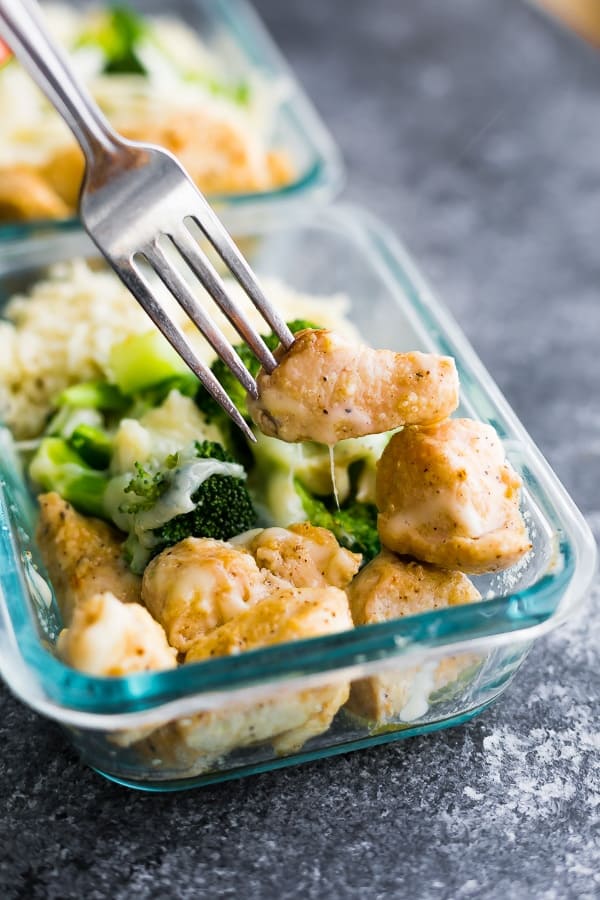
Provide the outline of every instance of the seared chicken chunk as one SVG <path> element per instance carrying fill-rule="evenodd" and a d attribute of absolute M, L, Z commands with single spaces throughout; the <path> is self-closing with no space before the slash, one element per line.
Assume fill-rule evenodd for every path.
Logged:
<path fill-rule="evenodd" d="M 278 753 L 288 753 L 297 750 L 310 738 L 326 730 L 340 707 L 348 699 L 348 682 L 344 681 L 292 692 L 281 684 L 273 694 L 258 702 L 200 714 L 175 724 L 176 730 L 190 748 L 199 753 L 220 756 L 238 747 L 269 739 Z M 233 655 L 260 648 L 333 633 L 353 628 L 346 593 L 334 587 L 290 588 L 280 590 L 209 634 L 198 639 L 186 654 L 186 663 Z"/>
<path fill-rule="evenodd" d="M 231 705 L 226 708 L 202 712 L 167 724 L 147 736 L 137 730 L 120 733 L 115 740 L 121 745 L 136 743 L 136 752 L 152 760 L 159 770 L 189 776 L 211 769 L 218 759 L 238 748 L 269 740 L 278 754 L 294 753 L 310 738 L 325 731 L 350 694 L 347 680 L 312 687 L 298 691 L 278 685 L 274 692 L 253 703 Z M 335 633 L 352 627 L 347 597 L 343 591 L 334 587 L 306 588 L 289 588 L 275 589 L 273 594 L 195 642 L 186 655 L 185 663 L 202 661 L 302 639 Z"/>
<path fill-rule="evenodd" d="M 200 189 L 208 193 L 237 193 L 267 190 L 290 182 L 294 177 L 293 165 L 286 154 L 277 150 L 265 152 L 249 140 L 249 136 L 231 121 L 216 118 L 206 111 L 196 110 L 192 114 L 179 112 L 152 119 L 123 120 L 118 123 L 120 132 L 130 139 L 150 142 L 166 148 L 177 156 Z M 0 168 L 0 220 L 23 220 L 64 218 L 75 213 L 84 172 L 84 155 L 77 144 L 67 143 L 55 151 L 46 162 L 38 166 L 13 165 Z"/>
<path fill-rule="evenodd" d="M 249 704 L 234 704 L 220 710 L 211 710 L 177 720 L 155 729 L 148 735 L 145 729 L 127 730 L 111 738 L 120 746 L 135 744 L 135 754 L 151 761 L 154 772 L 161 777 L 189 777 L 218 769 L 220 759 L 237 749 L 269 741 L 277 754 L 281 756 L 298 752 L 307 741 L 328 729 L 335 715 L 348 698 L 349 687 L 347 682 L 327 684 L 298 691 L 281 686 L 260 700 Z"/>
<path fill-rule="evenodd" d="M 103 521 L 82 516 L 56 492 L 39 495 L 40 515 L 37 530 L 37 541 L 44 564 L 50 576 L 65 625 L 69 625 L 76 605 L 92 596 L 109 592 L 123 602 L 139 601 L 141 592 L 141 579 L 130 571 L 122 556 L 122 542 L 116 531 Z"/>
<path fill-rule="evenodd" d="M 468 578 L 461 572 L 442 569 L 429 564 L 400 558 L 393 553 L 384 549 L 354 578 L 348 590 L 349 601 L 354 624 L 359 625 L 399 618 L 445 607 L 465 604 L 480 599 L 480 593 Z"/>
<path fill-rule="evenodd" d="M 282 756 L 299 751 L 308 740 L 326 731 L 330 726 L 336 714 L 348 699 L 349 693 L 348 681 L 303 689 L 302 691 L 279 688 L 259 702 L 247 705 L 237 705 L 225 710 L 204 712 L 176 724 L 176 731 L 193 754 L 216 759 L 238 748 L 269 740 L 276 753 Z"/>
<path fill-rule="evenodd" d="M 200 189 L 207 193 L 223 193 L 261 191 L 290 181 L 293 175 L 291 166 L 283 154 L 275 152 L 264 155 L 249 143 L 248 135 L 240 130 L 232 121 L 216 118 L 206 111 L 196 110 L 183 116 L 180 111 L 154 120 L 144 120 L 137 123 L 123 125 L 121 132 L 128 138 L 158 144 L 176 155 Z"/>
<path fill-rule="evenodd" d="M 84 156 L 78 144 L 70 143 L 56 150 L 40 170 L 40 174 L 44 177 L 52 189 L 64 202 L 71 212 L 75 212 L 78 202 L 80 189 L 84 174 L 85 164 Z"/>
<path fill-rule="evenodd" d="M 165 629 L 170 644 L 183 652 L 187 651 L 196 640 L 244 611 L 263 597 L 266 591 L 261 572 L 251 555 L 225 542 L 204 538 L 190 537 L 165 550 L 151 561 L 144 572 L 142 588 L 143 601 L 152 615 Z"/>
<path fill-rule="evenodd" d="M 284 754 L 297 750 L 311 737 L 327 729 L 336 713 L 348 698 L 349 688 L 347 681 L 297 691 L 279 685 L 273 694 L 250 704 L 237 704 L 187 717 L 155 728 L 149 737 L 145 729 L 128 730 L 114 736 L 114 741 L 123 747 L 136 743 L 136 752 L 150 759 L 161 773 L 191 776 L 209 770 L 219 758 L 238 748 L 270 739 L 277 753 Z M 282 586 L 282 580 L 266 571 L 267 597 L 218 628 L 198 638 L 187 652 L 185 662 L 195 662 L 230 655 L 295 640 L 329 634 L 353 627 L 346 594 L 335 587 L 321 585 L 317 589 Z"/>
<path fill-rule="evenodd" d="M 418 666 L 410 665 L 395 669 L 387 669 L 380 674 L 352 682 L 350 696 L 345 708 L 352 714 L 379 726 L 395 722 L 413 722 L 425 716 L 428 711 L 432 695 L 451 685 L 462 677 L 465 681 L 474 676 L 483 659 L 476 653 L 460 653 L 425 662 Z"/>
<path fill-rule="evenodd" d="M 19 165 L 0 167 L 0 221 L 31 221 L 66 217 L 71 211 L 59 195 L 39 172 L 33 166 Z"/>
<path fill-rule="evenodd" d="M 298 587 L 309 587 L 330 586 L 345 588 L 357 572 L 361 561 L 361 556 L 340 547 L 334 535 L 327 529 L 304 522 L 284 528 L 274 527 L 250 532 L 247 539 L 233 540 L 233 544 L 244 546 L 253 556 L 258 566 Z"/>
<path fill-rule="evenodd" d="M 390 552 L 384 550 L 367 565 L 353 581 L 348 591 L 351 613 L 355 626 L 383 622 L 445 607 L 469 603 L 480 599 L 480 593 L 462 572 L 439 569 L 433 566 L 399 558 Z M 455 680 L 462 671 L 478 661 L 474 654 L 461 654 L 418 667 L 411 666 L 375 675 L 353 683 L 347 707 L 353 713 L 378 723 L 384 723 L 396 718 L 407 720 L 420 717 L 426 710 L 429 694 Z"/>
<path fill-rule="evenodd" d="M 176 666 L 176 650 L 168 645 L 164 630 L 139 603 L 123 603 L 109 592 L 87 597 L 76 606 L 70 626 L 60 633 L 57 646 L 58 652 L 66 663 L 81 671 L 98 676 L 122 676 L 130 673 L 171 668 Z"/>
<path fill-rule="evenodd" d="M 430 424 L 445 418 L 457 407 L 459 387 L 455 365 L 451 358 L 417 352 L 397 353 L 387 350 L 376 350 L 349 342 L 330 331 L 306 329 L 296 335 L 294 342 L 287 351 L 280 347 L 276 352 L 277 366 L 270 375 L 261 369 L 257 378 L 258 399 L 248 397 L 248 408 L 253 419 L 265 434 L 288 442 L 315 441 L 332 446 L 340 440 L 384 432 L 406 424 Z"/>
<path fill-rule="evenodd" d="M 353 627 L 346 595 L 342 590 L 334 587 L 300 588 L 289 586 L 274 590 L 273 594 L 247 609 L 220 627 L 200 637 L 190 647 L 185 656 L 186 663 L 214 657 L 236 654 L 261 647 L 336 632 Z"/>
<path fill-rule="evenodd" d="M 428 428 L 405 428 L 394 436 L 386 447 L 377 467 L 378 530 L 383 544 L 390 549 L 444 567 L 472 573 L 492 572 L 510 567 L 531 549 L 531 544 L 519 507 L 521 481 L 506 459 L 501 442 L 492 427 L 470 419 L 451 419 Z"/>

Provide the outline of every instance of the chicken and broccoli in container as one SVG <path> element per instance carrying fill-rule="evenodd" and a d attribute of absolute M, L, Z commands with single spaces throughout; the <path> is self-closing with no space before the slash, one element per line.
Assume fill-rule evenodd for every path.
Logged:
<path fill-rule="evenodd" d="M 100 4 L 44 3 L 44 14 L 51 32 L 66 50 L 75 69 L 112 125 L 126 138 L 160 145 L 177 156 L 201 191 L 228 209 L 250 206 L 255 213 L 299 195 L 333 191 L 339 179 L 339 160 L 329 138 L 260 25 L 242 1 L 198 0 L 189 4 L 174 4 L 167 10 L 159 3 L 145 3 L 143 13 L 126 3 Z M 70 131 L 15 58 L 8 55 L 0 61 L 0 231 L 8 234 L 44 223 L 74 223 L 84 168 L 84 156 Z"/>
<path fill-rule="evenodd" d="M 245 345 L 236 348 L 257 381 L 258 397 L 251 399 L 167 295 L 164 301 L 253 429 L 256 441 L 246 440 L 153 327 L 119 280 L 91 255 L 82 235 L 72 238 L 51 266 L 52 253 L 8 296 L 0 326 L 0 403 L 5 430 L 35 504 L 33 544 L 20 537 L 36 584 L 46 578 L 54 592 L 40 618 L 44 651 L 59 679 L 78 686 L 81 715 L 61 716 L 87 760 L 112 778 L 139 785 L 196 783 L 423 730 L 467 717 L 490 701 L 508 681 L 524 656 L 530 636 L 517 627 L 543 627 L 572 579 L 577 556 L 555 520 L 555 507 L 540 493 L 533 461 L 466 368 L 462 386 L 451 343 L 427 317 L 435 313 L 398 279 L 392 286 L 365 251 L 383 256 L 366 224 L 345 231 L 334 212 L 327 223 L 253 235 L 263 288 L 289 324 L 295 340 L 287 351 L 265 333 L 278 365 L 266 374 Z M 241 290 L 230 288 L 255 325 L 265 327 Z M 308 252 L 301 273 L 282 243 Z M 236 334 L 205 297 L 207 308 L 233 343 Z M 48 681 L 43 689 L 57 703 L 58 688 Z M 99 706 L 91 697 L 106 692 Z"/>

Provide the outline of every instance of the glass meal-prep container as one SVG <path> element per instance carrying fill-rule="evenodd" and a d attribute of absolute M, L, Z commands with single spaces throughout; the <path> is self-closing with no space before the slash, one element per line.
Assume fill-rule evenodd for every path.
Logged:
<path fill-rule="evenodd" d="M 481 712 L 501 694 L 519 669 L 533 641 L 571 616 L 584 601 L 595 567 L 595 546 L 586 523 L 492 381 L 455 322 L 432 295 L 402 247 L 373 218 L 347 207 L 325 209 L 311 224 L 265 222 L 246 235 L 251 264 L 259 274 L 274 276 L 298 290 L 323 296 L 345 293 L 351 300 L 351 318 L 368 344 L 399 350 L 418 349 L 455 356 L 461 382 L 461 405 L 458 412 L 494 425 L 523 483 L 522 508 L 534 548 L 524 561 L 506 572 L 473 578 L 484 600 L 463 606 L 455 606 L 325 636 L 155 672 L 112 678 L 92 677 L 65 666 L 53 651 L 61 619 L 33 539 L 35 504 L 26 487 L 7 430 L 3 429 L 0 463 L 0 670 L 9 687 L 25 704 L 61 723 L 85 762 L 109 779 L 134 788 L 162 791 L 192 787 L 272 769 L 456 725 Z M 77 256 L 96 257 L 96 252 L 85 234 L 75 231 L 5 245 L 0 260 L 0 303 L 40 278 L 49 264 Z M 352 704 L 341 707 L 329 728 L 303 742 L 285 738 L 308 711 L 317 718 L 329 699 L 350 682 L 355 686 L 382 685 L 394 701 L 387 715 L 376 718 L 357 713 Z"/>
<path fill-rule="evenodd" d="M 198 182 L 229 227 L 272 214 L 293 214 L 330 201 L 343 184 L 343 162 L 334 141 L 251 5 L 242 0 L 174 0 L 167 9 L 157 0 L 134 0 L 126 5 L 109 4 L 101 0 L 56 0 L 43 4 L 50 10 L 62 7 L 82 15 L 88 10 L 131 10 L 148 21 L 166 19 L 184 24 L 203 42 L 206 56 L 198 55 L 198 71 L 184 71 L 184 66 L 196 66 L 193 47 L 188 46 L 189 36 L 168 33 L 170 59 L 166 62 L 152 46 L 141 62 L 149 67 L 148 83 L 163 90 L 147 118 L 149 133 L 139 129 L 140 97 L 136 95 L 135 75 L 124 74 L 112 63 L 119 86 L 113 90 L 114 77 L 108 74 L 94 92 L 106 113 L 127 136 L 166 146 L 177 154 L 187 140 L 198 141 L 198 149 L 184 149 L 181 159 L 193 176 L 198 167 L 209 180 Z M 32 124 L 32 114 L 39 115 L 36 89 L 14 59 L 0 66 L 0 230 L 0 240 L 13 240 L 36 234 L 73 229 L 78 226 L 75 213 L 59 213 L 47 192 L 48 183 L 72 209 L 77 204 L 68 173 L 73 164 L 73 140 L 58 115 L 43 102 L 52 119 L 43 120 L 42 129 Z M 70 35 L 74 26 L 55 12 L 55 33 L 79 50 L 80 58 L 74 61 L 77 73 L 86 81 L 99 64 L 86 36 Z M 185 95 L 186 120 L 195 109 L 195 90 L 199 112 L 206 110 L 226 127 L 207 131 L 202 122 L 195 133 L 189 122 L 182 121 L 180 129 L 154 127 L 164 116 L 175 115 Z M 39 197 L 39 209 L 53 209 L 46 215 L 34 209 L 24 213 L 12 212 L 11 173 L 17 169 L 16 191 L 20 196 Z M 211 153 L 219 160 L 224 146 L 230 165 L 242 167 L 224 189 L 218 162 L 214 164 L 216 175 L 212 177 Z M 22 170 L 33 167 L 45 183 L 29 182 Z M 240 146 L 235 141 L 255 131 L 258 142 Z M 181 65 L 181 90 L 171 70 L 169 65 Z M 259 178 L 246 187 L 244 166 Z M 194 153 L 207 160 L 206 171 L 194 161 Z M 185 44 L 179 61 L 175 50 L 180 39 Z M 131 134 L 126 128 L 133 122 L 138 124 Z M 263 183 L 265 164 L 271 173 Z M 12 100 L 17 93 L 21 101 L 17 107 Z M 123 28 L 138 28 L 125 22 Z"/>

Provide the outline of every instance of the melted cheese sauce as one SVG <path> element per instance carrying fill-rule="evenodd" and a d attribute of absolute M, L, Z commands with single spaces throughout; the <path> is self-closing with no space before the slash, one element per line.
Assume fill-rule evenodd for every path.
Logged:
<path fill-rule="evenodd" d="M 438 664 L 435 660 L 426 663 L 422 665 L 416 674 L 410 687 L 409 698 L 400 711 L 399 716 L 402 721 L 413 721 L 422 718 L 427 712 L 429 708 L 429 698 L 435 686 L 435 672 Z"/>
<path fill-rule="evenodd" d="M 338 512 L 340 509 L 340 504 L 338 490 L 336 480 L 336 476 L 334 452 L 334 446 L 328 446 L 332 490 Z"/>
<path fill-rule="evenodd" d="M 201 485 L 213 475 L 230 476 L 245 480 L 245 473 L 243 467 L 238 464 L 224 462 L 209 458 L 190 461 L 174 471 L 172 482 L 168 489 L 159 499 L 151 509 L 137 514 L 135 525 L 136 532 L 154 530 L 179 515 L 192 511 L 196 506 L 191 497 Z"/>

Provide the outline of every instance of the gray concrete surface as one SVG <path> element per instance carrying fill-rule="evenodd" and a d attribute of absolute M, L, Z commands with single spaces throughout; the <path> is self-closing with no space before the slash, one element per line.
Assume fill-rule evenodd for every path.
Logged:
<path fill-rule="evenodd" d="M 594 898 L 600 896 L 599 668 L 598 586 L 579 620 L 538 644 L 503 699 L 481 717 L 458 729 L 185 794 L 146 796 L 113 786 L 81 766 L 59 731 L 0 690 L 0 896 L 8 898 L 308 898 Z M 519 2 L 358 0 L 260 0 L 256 3 L 345 153 L 350 178 L 346 196 L 383 217 L 404 239 L 554 467 L 600 535 L 600 55 Z"/>

